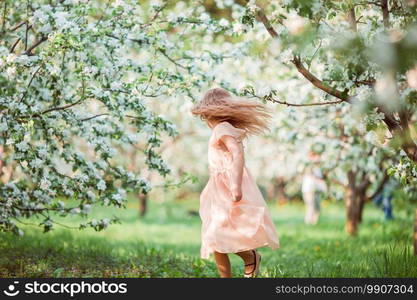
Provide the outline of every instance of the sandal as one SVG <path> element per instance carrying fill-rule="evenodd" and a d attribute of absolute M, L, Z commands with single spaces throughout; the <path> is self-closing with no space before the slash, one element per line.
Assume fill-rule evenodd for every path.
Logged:
<path fill-rule="evenodd" d="M 252 250 L 254 257 L 255 258 L 253 263 L 247 264 L 245 264 L 245 267 L 253 265 L 254 266 L 252 271 L 250 272 L 245 272 L 244 274 L 244 278 L 255 278 L 259 275 L 260 269 L 261 255 L 254 250 Z"/>

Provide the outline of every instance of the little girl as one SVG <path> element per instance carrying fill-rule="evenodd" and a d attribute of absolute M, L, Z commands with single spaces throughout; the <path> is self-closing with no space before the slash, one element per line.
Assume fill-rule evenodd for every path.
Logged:
<path fill-rule="evenodd" d="M 274 249 L 279 247 L 279 241 L 265 202 L 260 191 L 249 172 L 245 167 L 242 141 L 248 134 L 259 134 L 267 129 L 267 122 L 270 116 L 263 104 L 235 99 L 225 90 L 220 88 L 215 88 L 208 91 L 200 102 L 192 109 L 192 113 L 201 117 L 213 131 L 209 141 L 208 156 L 210 178 L 200 197 L 200 216 L 202 220 L 202 236 L 201 257 L 207 259 L 213 253 L 221 277 L 231 277 L 232 273 L 228 253 L 234 253 L 241 257 L 245 264 L 245 277 L 256 277 L 259 272 L 261 257 L 256 249 L 263 246 L 268 246 Z"/>

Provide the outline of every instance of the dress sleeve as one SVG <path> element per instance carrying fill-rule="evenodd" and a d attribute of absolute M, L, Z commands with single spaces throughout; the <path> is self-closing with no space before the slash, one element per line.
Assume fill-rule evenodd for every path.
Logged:
<path fill-rule="evenodd" d="M 222 122 L 216 126 L 215 131 L 216 143 L 219 143 L 224 136 L 230 136 L 236 139 L 237 142 L 241 142 L 246 136 L 246 131 L 242 129 L 234 127 L 234 126 L 227 122 Z"/>

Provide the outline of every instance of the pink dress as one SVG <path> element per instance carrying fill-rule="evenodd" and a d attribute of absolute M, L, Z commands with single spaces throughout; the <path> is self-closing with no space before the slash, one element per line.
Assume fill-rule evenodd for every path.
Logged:
<path fill-rule="evenodd" d="M 214 127 L 209 143 L 208 155 L 210 178 L 200 197 L 200 207 L 199 211 L 202 222 L 202 235 L 201 258 L 208 258 L 212 252 L 229 253 L 235 253 L 253 249 L 264 246 L 269 246 L 273 249 L 280 247 L 275 228 L 262 195 L 258 187 L 245 166 L 242 181 L 242 198 L 239 202 L 232 201 L 232 194 L 230 190 L 233 158 L 237 156 L 230 153 L 221 140 L 223 136 L 233 136 L 237 143 L 241 143 L 246 134 L 245 130 L 237 128 L 227 122 L 221 122 Z"/>

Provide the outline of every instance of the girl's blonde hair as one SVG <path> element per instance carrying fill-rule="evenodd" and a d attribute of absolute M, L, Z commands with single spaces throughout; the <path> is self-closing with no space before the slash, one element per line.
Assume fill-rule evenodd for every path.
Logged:
<path fill-rule="evenodd" d="M 203 120 L 220 122 L 227 121 L 235 127 L 238 128 L 243 129 L 250 134 L 260 134 L 267 130 L 269 121 L 271 117 L 270 113 L 264 105 L 258 102 L 244 100 L 233 98 L 229 92 L 221 88 L 214 88 L 207 91 L 200 102 L 192 108 L 192 113 L 201 117 Z"/>

